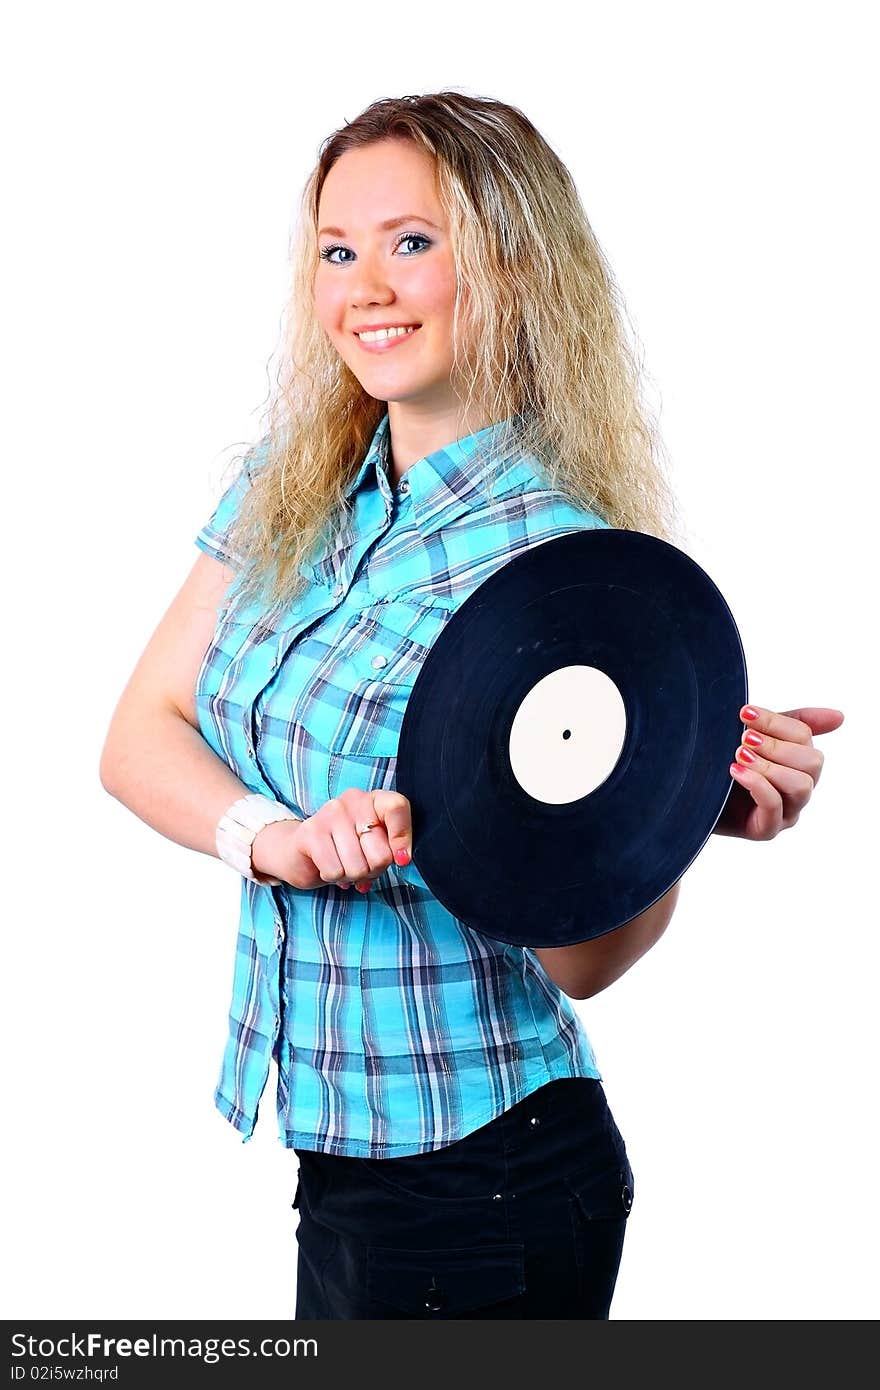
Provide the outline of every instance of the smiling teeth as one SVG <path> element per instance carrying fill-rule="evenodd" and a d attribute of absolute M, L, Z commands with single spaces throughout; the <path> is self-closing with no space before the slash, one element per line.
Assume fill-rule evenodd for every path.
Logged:
<path fill-rule="evenodd" d="M 414 326 L 408 327 L 401 327 L 362 332 L 357 334 L 360 340 L 367 342 L 384 340 L 391 337 L 408 335 L 414 331 Z"/>

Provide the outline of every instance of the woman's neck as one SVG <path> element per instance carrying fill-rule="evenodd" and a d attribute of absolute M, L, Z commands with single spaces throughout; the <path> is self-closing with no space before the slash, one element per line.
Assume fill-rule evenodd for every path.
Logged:
<path fill-rule="evenodd" d="M 457 439 L 466 437 L 493 423 L 483 412 L 472 409 L 466 417 L 458 403 L 442 411 L 419 411 L 406 402 L 389 402 L 389 480 L 394 487 L 412 464 Z"/>

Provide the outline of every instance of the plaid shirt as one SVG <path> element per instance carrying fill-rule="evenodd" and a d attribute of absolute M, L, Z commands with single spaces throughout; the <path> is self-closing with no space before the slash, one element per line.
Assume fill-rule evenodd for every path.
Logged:
<path fill-rule="evenodd" d="M 413 865 L 389 867 L 365 895 L 328 885 L 306 890 L 241 881 L 241 901 L 229 1033 L 214 1102 L 234 1127 L 250 1139 L 273 1057 L 277 1067 L 277 1113 L 283 1145 L 335 1154 L 379 1158 L 426 1152 L 463 1138 L 553 1078 L 599 1075 L 593 1051 L 571 1002 L 546 974 L 532 951 L 480 935 L 443 908 Z M 234 581 L 218 611 L 218 623 L 196 679 L 196 701 L 201 735 L 245 784 L 307 818 L 345 788 L 394 788 L 397 745 L 407 698 L 429 649 L 461 603 L 506 561 L 525 549 L 574 530 L 607 524 L 555 491 L 521 452 L 504 448 L 495 424 L 416 461 L 395 489 L 389 484 L 387 412 L 348 493 L 352 507 L 315 563 L 303 566 L 310 585 L 287 609 L 270 611 L 236 604 Z M 195 540 L 203 551 L 236 568 L 225 535 L 249 476 L 243 469 Z M 490 500 L 483 489 L 487 475 L 495 480 Z"/>

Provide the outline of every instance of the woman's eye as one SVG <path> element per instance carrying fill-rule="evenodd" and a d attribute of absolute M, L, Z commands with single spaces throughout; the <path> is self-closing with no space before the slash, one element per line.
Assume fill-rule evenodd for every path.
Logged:
<path fill-rule="evenodd" d="M 328 246 L 320 250 L 320 258 L 333 264 L 343 264 L 348 262 L 335 261 L 333 258 L 336 252 L 344 252 L 349 255 L 351 254 L 347 247 L 339 246 Z"/>
<path fill-rule="evenodd" d="M 405 243 L 415 241 L 424 243 L 430 245 L 429 239 L 421 234 L 412 234 L 408 233 L 403 235 L 399 240 L 397 244 L 398 248 Z M 413 251 L 406 254 L 415 254 Z M 421 249 L 417 247 L 417 251 Z"/>
<path fill-rule="evenodd" d="M 335 265 L 342 265 L 350 263 L 349 257 L 354 256 L 348 247 L 340 245 L 331 245 L 321 249 L 319 254 L 322 260 Z M 404 256 L 410 256 L 420 253 L 427 246 L 431 244 L 430 239 L 421 234 L 411 233 L 404 233 L 395 244 L 395 252 L 409 243 L 421 243 L 425 245 L 416 245 L 414 250 L 410 249 L 403 252 Z M 337 253 L 344 254 L 347 259 L 336 259 Z"/>

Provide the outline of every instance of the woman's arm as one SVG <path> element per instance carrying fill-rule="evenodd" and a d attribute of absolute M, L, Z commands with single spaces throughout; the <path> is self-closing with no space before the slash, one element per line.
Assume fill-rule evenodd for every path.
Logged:
<path fill-rule="evenodd" d="M 679 895 L 680 880 L 651 907 L 627 923 L 595 939 L 566 947 L 534 949 L 534 953 L 549 976 L 565 993 L 574 998 L 583 999 L 593 996 L 611 984 L 622 975 L 659 940 L 672 917 Z"/>
<path fill-rule="evenodd" d="M 117 704 L 107 733 L 98 772 L 104 788 L 154 829 L 183 846 L 217 857 L 215 837 L 217 823 L 232 803 L 250 791 L 208 745 L 198 730 L 194 696 L 197 673 L 214 632 L 219 601 L 234 577 L 234 571 L 202 552 L 145 648 Z"/>

